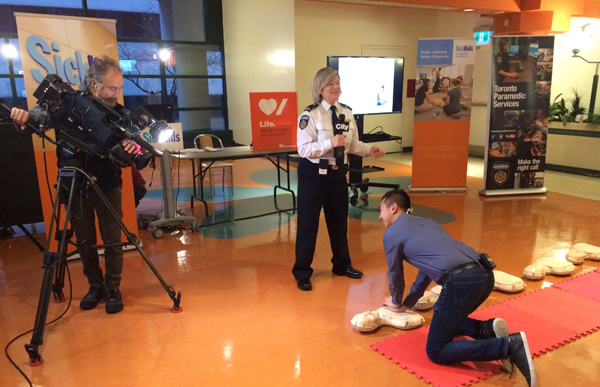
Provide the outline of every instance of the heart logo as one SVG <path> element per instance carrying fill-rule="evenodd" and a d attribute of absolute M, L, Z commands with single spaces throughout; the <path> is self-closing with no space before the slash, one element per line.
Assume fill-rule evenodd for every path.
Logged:
<path fill-rule="evenodd" d="M 263 113 L 264 112 L 267 115 L 271 115 L 275 110 L 277 106 L 277 104 L 276 100 L 271 98 L 272 99 L 265 100 L 267 99 L 261 99 L 259 102 L 259 107 Z"/>

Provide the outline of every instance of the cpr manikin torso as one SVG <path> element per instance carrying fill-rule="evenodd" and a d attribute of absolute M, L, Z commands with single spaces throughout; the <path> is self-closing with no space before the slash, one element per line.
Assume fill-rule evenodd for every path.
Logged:
<path fill-rule="evenodd" d="M 574 264 L 579 264 L 583 263 L 584 259 L 596 260 L 600 260 L 600 247 L 599 247 L 584 243 L 578 243 L 573 245 L 570 251 L 566 255 L 566 259 L 570 262 Z"/>
<path fill-rule="evenodd" d="M 546 274 L 563 275 L 571 275 L 575 272 L 576 268 L 572 263 L 556 259 L 557 258 L 544 258 L 537 260 L 534 264 L 527 266 L 524 270 L 524 274 L 527 278 L 535 280 L 543 278 Z"/>
<path fill-rule="evenodd" d="M 370 332 L 382 326 L 389 326 L 400 329 L 405 330 L 421 327 L 425 320 L 421 315 L 416 312 L 410 310 L 400 313 L 393 312 L 386 308 L 382 307 L 375 311 L 371 311 L 365 312 L 355 315 L 351 322 L 354 328 L 361 332 Z"/>

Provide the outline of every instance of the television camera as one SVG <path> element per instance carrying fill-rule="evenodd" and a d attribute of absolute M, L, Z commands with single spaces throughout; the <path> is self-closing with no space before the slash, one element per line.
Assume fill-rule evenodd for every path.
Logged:
<path fill-rule="evenodd" d="M 172 135 L 173 131 L 164 121 L 156 120 L 143 106 L 139 106 L 131 112 L 124 108 L 118 111 L 108 106 L 102 101 L 88 92 L 76 91 L 55 74 L 49 74 L 42 82 L 33 94 L 38 100 L 38 105 L 44 109 L 46 115 L 42 127 L 46 122 L 47 117 L 57 133 L 57 145 L 61 147 L 66 156 L 73 155 L 80 150 L 90 155 L 102 158 L 108 157 L 121 167 L 127 167 L 134 164 L 140 169 L 144 168 L 149 162 L 152 156 L 161 156 L 162 152 L 154 148 L 140 136 L 140 131 L 148 127 L 152 136 L 160 142 Z M 125 139 L 130 139 L 140 145 L 144 150 L 130 154 L 125 151 L 121 143 Z M 39 134 L 39 128 L 32 128 Z"/>

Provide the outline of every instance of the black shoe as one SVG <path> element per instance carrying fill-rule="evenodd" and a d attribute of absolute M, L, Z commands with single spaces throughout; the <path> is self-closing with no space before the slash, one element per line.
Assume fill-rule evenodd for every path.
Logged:
<path fill-rule="evenodd" d="M 103 285 L 98 286 L 90 286 L 88 293 L 84 296 L 80 302 L 80 309 L 85 310 L 89 310 L 95 308 L 101 300 L 103 300 L 106 296 L 106 291 Z"/>
<path fill-rule="evenodd" d="M 532 358 L 525 333 L 524 332 L 521 332 L 508 335 L 509 343 L 509 349 L 508 354 L 510 362 L 517 367 L 524 376 L 530 387 L 535 386 L 535 373 L 533 365 Z"/>
<path fill-rule="evenodd" d="M 341 273 L 333 273 L 339 276 L 345 276 L 350 278 L 357 279 L 361 278 L 363 276 L 363 272 L 362 272 L 351 267 L 350 267 Z"/>
<path fill-rule="evenodd" d="M 297 280 L 297 285 L 299 289 L 304 291 L 308 291 L 312 289 L 312 285 L 310 279 L 300 279 L 302 280 Z"/>
<path fill-rule="evenodd" d="M 119 289 L 107 289 L 106 306 L 106 313 L 111 314 L 120 312 L 124 307 L 120 291 Z"/>
<path fill-rule="evenodd" d="M 484 323 L 484 329 L 483 338 L 486 339 L 507 337 L 510 333 L 506 323 L 504 319 L 499 318 L 495 318 L 489 320 Z M 505 370 L 510 373 L 515 372 L 514 366 L 509 359 L 501 359 Z"/>

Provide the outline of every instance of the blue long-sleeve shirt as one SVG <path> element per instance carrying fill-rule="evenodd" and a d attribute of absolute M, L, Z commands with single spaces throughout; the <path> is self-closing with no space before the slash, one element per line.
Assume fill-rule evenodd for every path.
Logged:
<path fill-rule="evenodd" d="M 384 245 L 388 267 L 389 287 L 393 302 L 398 305 L 402 304 L 409 308 L 413 307 L 432 281 L 438 283 L 439 279 L 448 271 L 462 264 L 479 261 L 479 255 L 475 250 L 461 242 L 455 240 L 438 224 L 431 220 L 402 213 L 387 229 L 384 235 Z M 403 264 L 404 260 L 419 270 L 417 277 L 404 301 L 402 301 L 405 289 L 404 270 Z"/>

